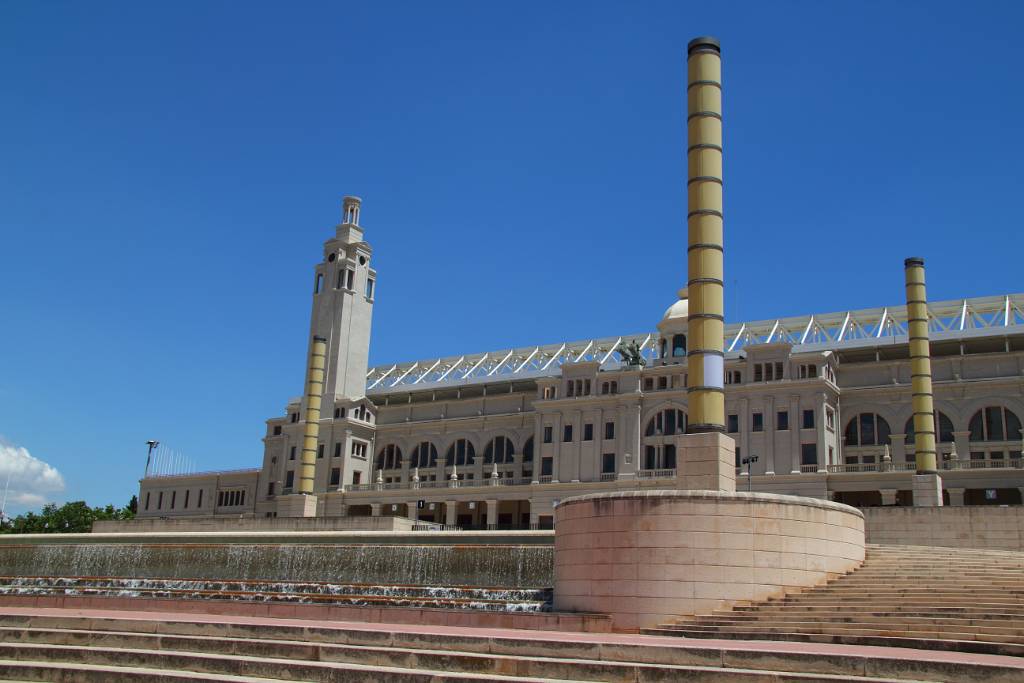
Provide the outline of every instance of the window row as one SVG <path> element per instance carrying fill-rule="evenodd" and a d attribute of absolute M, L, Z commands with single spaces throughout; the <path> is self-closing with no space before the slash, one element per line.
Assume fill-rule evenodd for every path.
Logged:
<path fill-rule="evenodd" d="M 776 411 L 775 430 L 780 431 L 790 430 L 789 410 Z M 815 411 L 811 409 L 801 410 L 801 429 L 815 429 Z M 751 412 L 751 431 L 756 432 L 764 431 L 765 424 L 763 412 Z M 736 433 L 740 432 L 739 418 L 738 414 L 728 414 L 727 419 L 727 433 Z M 834 419 L 834 414 L 830 409 L 826 409 L 827 423 Z"/>
<path fill-rule="evenodd" d="M 516 455 L 513 442 L 505 436 L 497 436 L 489 442 L 484 451 L 483 464 L 514 464 Z M 471 466 L 476 464 L 476 451 L 473 443 L 463 437 L 455 441 L 449 448 L 442 466 Z M 438 466 L 439 451 L 433 443 L 426 441 L 417 444 L 411 453 L 409 464 L 409 468 L 433 468 Z M 375 463 L 375 470 L 390 470 L 401 469 L 403 461 L 401 448 L 392 444 L 384 447 L 379 451 Z M 530 436 L 523 445 L 522 461 L 526 463 L 533 462 L 534 439 Z"/>
<path fill-rule="evenodd" d="M 184 492 L 182 509 L 188 509 L 190 504 L 191 491 L 187 488 Z M 169 510 L 175 509 L 177 502 L 177 491 L 171 491 L 169 499 Z M 159 491 L 157 497 L 156 506 L 155 510 L 162 510 L 164 502 L 164 491 Z M 203 489 L 198 489 L 197 496 L 196 508 L 201 508 L 203 499 Z M 150 510 L 151 500 L 151 492 L 147 492 L 144 503 L 144 510 Z"/>
<path fill-rule="evenodd" d="M 968 424 L 969 438 L 970 442 L 1011 442 L 1020 441 L 1023 437 L 1020 419 L 1014 412 L 1002 406 L 990 406 L 977 411 L 971 418 Z M 844 433 L 844 441 L 847 446 L 865 446 L 884 445 L 890 443 L 891 430 L 888 422 L 882 416 L 872 413 L 862 413 L 853 417 L 848 423 Z M 941 411 L 935 411 L 934 420 L 934 431 L 937 443 L 951 443 L 955 440 L 953 421 Z M 904 428 L 905 442 L 912 445 L 915 441 L 915 431 L 912 417 L 907 420 Z"/>
<path fill-rule="evenodd" d="M 594 434 L 593 423 L 584 423 L 582 433 L 582 441 L 589 442 L 594 440 Z M 562 442 L 574 442 L 574 428 L 572 424 L 563 425 Z M 543 443 L 553 443 L 553 426 L 549 425 L 545 425 L 542 431 L 543 439 Z M 613 439 L 615 432 L 614 422 L 606 422 L 604 429 L 604 439 Z M 532 446 L 532 437 L 530 442 Z"/>

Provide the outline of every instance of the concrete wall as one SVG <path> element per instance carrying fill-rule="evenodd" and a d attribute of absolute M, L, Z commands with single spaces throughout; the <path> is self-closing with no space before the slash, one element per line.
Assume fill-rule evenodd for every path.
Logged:
<path fill-rule="evenodd" d="M 817 584 L 858 567 L 865 557 L 863 517 L 855 508 L 820 500 L 779 495 L 698 491 L 652 491 L 588 495 L 565 500 L 556 508 L 554 608 L 611 614 L 614 630 L 630 631 L 655 626 L 677 616 L 704 613 L 748 600 L 761 600 Z"/>
<path fill-rule="evenodd" d="M 1003 507 L 987 506 L 948 507 L 887 507 L 867 508 L 863 510 L 867 543 L 922 545 L 1024 551 L 1024 506 Z"/>

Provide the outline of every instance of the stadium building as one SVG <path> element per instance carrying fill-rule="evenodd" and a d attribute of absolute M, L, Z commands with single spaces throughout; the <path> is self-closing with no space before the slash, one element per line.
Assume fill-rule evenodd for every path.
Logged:
<path fill-rule="evenodd" d="M 310 500 L 317 516 L 399 515 L 464 527 L 535 528 L 550 525 L 555 501 L 586 492 L 644 487 L 671 488 L 676 477 L 676 441 L 686 428 L 688 303 L 684 289 L 652 332 L 425 359 L 367 368 L 377 276 L 360 221 L 360 199 L 345 197 L 342 220 L 313 273 L 310 343 L 323 339 L 323 377 Z M 825 498 L 857 506 L 913 505 L 914 439 L 906 305 L 725 325 L 724 362 L 727 433 L 736 440 L 737 488 Z M 1024 414 L 1024 294 L 928 303 L 937 444 L 944 502 L 948 505 L 1015 505 L 1023 502 L 1022 421 Z M 294 398 L 281 416 L 268 419 L 261 467 L 246 470 L 192 474 L 151 473 L 141 481 L 139 517 L 270 516 L 297 514 L 282 503 L 299 491 L 308 399 Z"/>

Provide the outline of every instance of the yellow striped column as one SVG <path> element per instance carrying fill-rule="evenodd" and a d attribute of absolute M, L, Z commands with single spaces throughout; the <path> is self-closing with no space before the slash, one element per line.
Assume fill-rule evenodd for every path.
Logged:
<path fill-rule="evenodd" d="M 305 393 L 306 412 L 298 489 L 300 494 L 313 494 L 315 471 L 319 432 L 319 426 L 325 369 L 326 339 L 314 336 L 310 346 L 310 350 Z"/>
<path fill-rule="evenodd" d="M 688 433 L 725 432 L 724 397 L 724 298 L 723 265 L 721 58 L 719 41 L 710 37 L 699 37 L 688 43 L 687 128 L 688 136 L 688 279 L 689 305 L 688 328 L 688 402 L 689 414 Z"/>
<path fill-rule="evenodd" d="M 905 274 L 911 378 L 913 419 L 915 438 L 915 461 L 918 475 L 937 472 L 936 456 L 935 419 L 934 415 L 927 305 L 924 264 L 923 258 L 912 257 L 905 259 Z"/>

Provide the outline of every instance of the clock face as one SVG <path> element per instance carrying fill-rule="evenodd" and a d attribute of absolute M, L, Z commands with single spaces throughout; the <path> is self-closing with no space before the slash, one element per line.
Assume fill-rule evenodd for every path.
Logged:
<path fill-rule="evenodd" d="M 364 256 L 360 256 L 359 259 L 359 264 L 361 265 L 365 265 L 366 263 L 366 257 Z"/>

